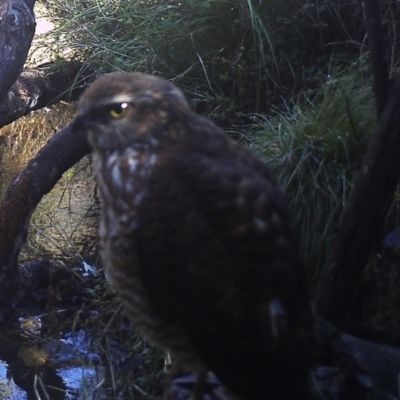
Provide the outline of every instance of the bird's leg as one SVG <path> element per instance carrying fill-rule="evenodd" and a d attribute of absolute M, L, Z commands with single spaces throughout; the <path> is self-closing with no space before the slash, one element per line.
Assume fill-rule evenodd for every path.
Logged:
<path fill-rule="evenodd" d="M 194 388 L 193 393 L 189 400 L 203 400 L 204 397 L 205 387 L 207 377 L 207 373 L 208 372 L 204 371 L 198 373 L 196 382 Z"/>
<path fill-rule="evenodd" d="M 165 351 L 164 360 L 164 370 L 166 371 L 170 369 L 172 364 L 172 362 L 171 355 L 169 351 Z"/>

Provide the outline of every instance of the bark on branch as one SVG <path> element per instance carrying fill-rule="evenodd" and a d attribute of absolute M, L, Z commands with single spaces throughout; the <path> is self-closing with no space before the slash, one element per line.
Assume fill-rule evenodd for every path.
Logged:
<path fill-rule="evenodd" d="M 27 114 L 31 111 L 45 107 L 55 103 L 61 100 L 72 101 L 77 100 L 80 96 L 90 80 L 92 73 L 84 64 L 78 61 L 64 61 L 55 63 L 48 63 L 34 69 L 30 69 L 23 71 L 6 95 L 3 102 L 0 105 L 0 127 L 8 124 Z"/>
<path fill-rule="evenodd" d="M 0 3 L 0 101 L 2 101 L 12 85 L 16 80 L 20 74 L 27 57 L 28 52 L 34 35 L 35 27 L 35 20 L 32 9 L 28 7 L 24 0 L 2 0 Z"/>
<path fill-rule="evenodd" d="M 363 2 L 364 20 L 368 37 L 369 55 L 373 80 L 373 89 L 375 96 L 377 119 L 379 119 L 381 113 L 387 101 L 389 93 L 388 82 L 388 68 L 386 58 L 386 50 L 384 44 L 384 36 L 380 13 L 380 2 L 373 0 L 364 0 Z"/>
<path fill-rule="evenodd" d="M 334 321 L 344 320 L 350 313 L 354 300 L 354 294 L 361 281 L 364 269 L 370 256 L 376 237 L 382 226 L 393 198 L 400 176 L 400 74 L 396 79 L 388 101 L 382 112 L 377 129 L 369 145 L 360 170 L 357 176 L 343 212 L 337 233 L 323 270 L 320 277 L 315 298 L 315 304 L 318 315 L 326 319 Z"/>

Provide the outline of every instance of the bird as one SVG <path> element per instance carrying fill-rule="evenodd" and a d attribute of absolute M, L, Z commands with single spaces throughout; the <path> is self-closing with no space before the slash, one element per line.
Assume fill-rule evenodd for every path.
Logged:
<path fill-rule="evenodd" d="M 210 371 L 220 380 L 228 396 L 251 400 L 280 399 L 305 399 L 310 397 L 309 378 L 314 356 L 315 340 L 313 311 L 310 303 L 305 273 L 283 193 L 266 164 L 251 151 L 232 138 L 208 119 L 194 112 L 182 90 L 170 81 L 150 74 L 115 72 L 98 77 L 81 97 L 72 127 L 86 133 L 93 152 L 93 168 L 102 203 L 99 227 L 100 256 L 108 279 L 119 295 L 125 311 L 135 328 L 141 331 L 145 339 L 170 352 L 177 362 L 202 376 Z"/>

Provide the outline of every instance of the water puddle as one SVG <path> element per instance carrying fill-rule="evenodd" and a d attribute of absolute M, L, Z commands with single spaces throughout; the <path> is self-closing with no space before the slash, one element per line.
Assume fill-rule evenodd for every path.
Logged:
<path fill-rule="evenodd" d="M 105 374 L 100 357 L 91 350 L 91 332 L 84 329 L 75 329 L 71 324 L 75 313 L 79 313 L 79 304 L 74 308 L 70 308 L 64 312 L 69 314 L 69 324 L 63 324 L 63 310 L 21 310 L 22 317 L 16 325 L 0 326 L 0 400 L 79 399 L 95 399 L 104 398 L 101 387 Z M 95 260 L 97 256 L 96 239 L 98 205 L 88 157 L 66 172 L 54 189 L 43 198 L 32 217 L 27 242 L 21 252 L 20 261 L 40 259 L 56 260 L 68 265 L 90 265 L 84 261 Z M 67 124 L 73 118 L 74 110 L 72 106 L 60 104 L 51 110 L 43 110 L 9 125 L 0 131 L 0 195 L 2 196 L 14 176 L 21 171 L 28 162 L 55 132 Z M 51 293 L 44 293 L 43 296 L 46 307 L 50 307 Z M 58 294 L 53 292 L 53 298 L 57 298 Z"/>
<path fill-rule="evenodd" d="M 98 398 L 95 394 L 101 395 L 101 385 L 104 379 L 104 368 L 100 362 L 100 358 L 90 350 L 90 333 L 82 330 L 75 333 L 65 333 L 63 337 L 55 338 L 45 335 L 43 331 L 40 317 L 31 317 L 19 320 L 19 326 L 9 326 L 0 333 L 0 400 L 47 399 L 58 400 L 73 399 Z"/>
<path fill-rule="evenodd" d="M 15 384 L 13 380 L 8 371 L 9 368 L 7 363 L 0 359 L 0 400 L 19 400 L 26 399 L 26 393 Z"/>

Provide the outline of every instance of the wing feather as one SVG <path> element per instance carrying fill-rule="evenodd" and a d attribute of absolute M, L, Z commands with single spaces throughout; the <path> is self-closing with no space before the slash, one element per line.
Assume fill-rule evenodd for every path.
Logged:
<path fill-rule="evenodd" d="M 143 230 L 137 233 L 138 248 L 145 285 L 155 308 L 160 315 L 170 319 L 172 314 L 183 327 L 208 366 L 230 387 L 253 398 L 263 398 L 270 385 L 260 385 L 267 373 L 273 377 L 278 363 L 290 369 L 305 383 L 308 370 L 302 366 L 308 363 L 308 333 L 312 328 L 303 270 L 291 232 L 290 224 L 282 194 L 267 170 L 247 153 L 233 160 L 228 153 L 226 157 L 213 158 L 200 154 L 186 154 L 181 152 L 165 157 L 154 170 L 149 185 L 152 192 L 140 211 Z M 247 368 L 250 362 L 257 366 L 258 375 L 252 370 L 250 377 Z M 279 395 L 284 399 L 285 387 L 279 387 Z M 251 394 L 251 387 L 255 387 L 258 393 Z M 256 379 L 256 386 L 250 383 Z"/>

